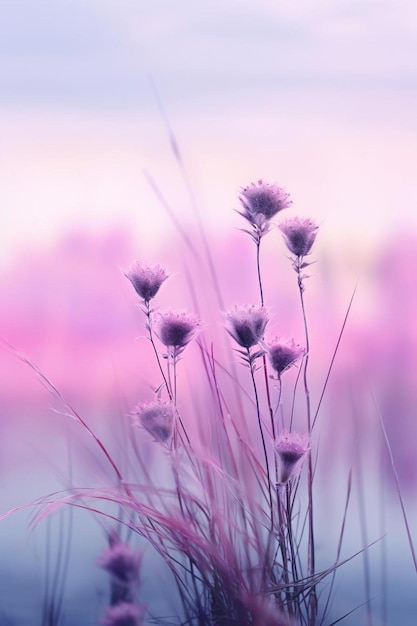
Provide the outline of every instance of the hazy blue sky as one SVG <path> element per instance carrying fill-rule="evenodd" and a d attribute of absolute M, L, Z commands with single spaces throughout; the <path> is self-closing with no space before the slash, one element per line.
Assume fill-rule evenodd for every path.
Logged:
<path fill-rule="evenodd" d="M 149 236 L 156 236 L 163 216 L 142 175 L 142 168 L 150 169 L 181 215 L 186 211 L 186 201 L 167 144 L 166 135 L 148 78 L 151 73 L 183 147 L 195 187 L 214 224 L 226 213 L 232 221 L 238 187 L 260 177 L 284 185 L 292 193 L 299 212 L 325 220 L 331 233 L 365 232 L 365 238 L 401 222 L 414 224 L 416 188 L 414 166 L 417 154 L 417 6 L 414 0 L 304 0 L 291 2 L 272 0 L 223 1 L 121 0 L 1 0 L 0 5 L 0 165 L 4 176 L 0 194 L 1 207 L 2 257 L 6 258 L 19 242 L 50 239 L 76 222 L 100 229 L 120 219 L 134 223 L 144 206 L 152 208 L 142 225 Z"/>
<path fill-rule="evenodd" d="M 189 97 L 200 108 L 219 100 L 243 98 L 258 99 L 260 95 L 291 88 L 342 89 L 415 92 L 417 83 L 417 9 L 414 1 L 359 0 L 278 2 L 274 0 L 221 1 L 215 0 L 186 1 L 158 0 L 154 1 L 62 0 L 2 0 L 1 5 L 0 47 L 1 61 L 1 93 L 3 103 L 12 106 L 37 105 L 136 108 L 146 100 L 143 72 L 152 71 L 171 99 L 185 104 Z"/>

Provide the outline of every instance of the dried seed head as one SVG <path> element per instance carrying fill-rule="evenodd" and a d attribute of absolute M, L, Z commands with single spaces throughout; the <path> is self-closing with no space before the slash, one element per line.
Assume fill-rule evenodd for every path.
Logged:
<path fill-rule="evenodd" d="M 283 234 L 285 242 L 290 252 L 296 256 L 301 257 L 305 256 L 309 254 L 316 238 L 317 232 L 319 227 L 313 220 L 306 218 L 295 217 L 286 220 L 279 225 L 279 228 Z"/>
<path fill-rule="evenodd" d="M 297 433 L 283 430 L 280 434 L 275 444 L 276 451 L 279 461 L 279 478 L 280 484 L 285 484 L 292 478 L 298 475 L 305 457 L 310 449 L 309 439 L 306 435 L 302 436 Z"/>
<path fill-rule="evenodd" d="M 200 323 L 198 318 L 194 314 L 181 312 L 168 311 L 162 314 L 161 312 L 158 327 L 158 334 L 159 338 L 164 345 L 168 347 L 173 347 L 179 353 L 192 339 Z"/>
<path fill-rule="evenodd" d="M 106 548 L 98 558 L 96 562 L 100 567 L 104 569 L 119 582 L 126 584 L 139 581 L 139 571 L 143 556 L 141 552 L 135 551 L 128 545 L 116 540 L 111 544 L 109 548 Z"/>
<path fill-rule="evenodd" d="M 106 607 L 106 616 L 101 621 L 102 626 L 143 626 L 146 609 L 146 606 L 142 604 L 133 604 L 126 602 L 122 602 L 110 607 Z"/>
<path fill-rule="evenodd" d="M 280 375 L 291 366 L 300 358 L 305 354 L 305 349 L 295 343 L 293 339 L 276 339 L 271 343 L 266 345 L 266 350 L 273 369 Z"/>
<path fill-rule="evenodd" d="M 269 319 L 266 309 L 263 306 L 249 305 L 237 306 L 225 313 L 226 321 L 226 330 L 240 346 L 248 349 L 258 343 L 262 338 Z"/>
<path fill-rule="evenodd" d="M 155 440 L 164 443 L 168 441 L 172 435 L 174 423 L 174 407 L 170 402 L 155 401 L 150 403 L 142 404 L 137 405 L 134 411 L 134 423 L 141 425 L 144 428 L 153 436 Z"/>
<path fill-rule="evenodd" d="M 153 267 L 142 265 L 138 262 L 135 262 L 125 274 L 132 284 L 139 296 L 147 303 L 157 294 L 162 284 L 168 277 L 164 269 L 158 265 Z"/>
<path fill-rule="evenodd" d="M 240 214 L 253 225 L 263 231 L 267 230 L 269 220 L 282 210 L 289 207 L 292 203 L 289 194 L 282 188 L 276 185 L 271 185 L 260 180 L 256 183 L 252 183 L 241 190 L 240 199 L 244 211 Z"/>

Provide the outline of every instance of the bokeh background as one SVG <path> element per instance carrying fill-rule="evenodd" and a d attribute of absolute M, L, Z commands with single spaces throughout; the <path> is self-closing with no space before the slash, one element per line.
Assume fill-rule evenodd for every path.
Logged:
<path fill-rule="evenodd" d="M 228 1 L 54 0 L 0 1 L 0 269 L 0 337 L 36 364 L 105 437 L 140 398 L 150 399 L 156 374 L 139 338 L 144 330 L 134 295 L 122 272 L 135 259 L 164 264 L 172 275 L 161 297 L 162 307 L 199 308 L 206 323 L 204 334 L 224 346 L 221 317 L 207 269 L 210 254 L 226 306 L 257 301 L 254 248 L 237 213 L 239 188 L 261 178 L 284 186 L 294 199 L 290 213 L 313 217 L 321 224 L 307 291 L 313 332 L 314 398 L 317 402 L 355 284 L 357 289 L 322 411 L 320 442 L 324 448 L 319 501 L 326 512 L 331 499 L 343 501 L 347 468 L 360 456 L 356 503 L 349 543 L 353 551 L 387 533 L 386 550 L 374 558 L 374 624 L 414 624 L 417 606 L 412 593 L 416 580 L 372 391 L 385 422 L 410 519 L 415 528 L 416 453 L 417 227 L 415 162 L 417 155 L 417 9 L 414 0 L 326 0 L 286 2 L 267 0 Z M 5 344 L 0 353 L 2 512 L 64 485 L 70 469 L 84 479 L 93 453 L 75 427 L 54 411 L 58 408 L 32 369 L 20 361 Z M 44 592 L 45 526 L 29 537 L 26 532 L 27 515 L 21 513 L 2 521 L 1 541 L 15 566 L 2 569 L 0 612 L 5 623 L 31 624 Z M 72 568 L 85 571 L 85 581 L 71 575 L 67 583 L 67 623 L 96 619 L 107 587 L 93 563 L 104 541 L 91 520 L 82 519 L 74 528 Z M 264 241 L 262 256 L 267 300 L 273 314 L 273 334 L 301 336 L 294 277 L 279 233 L 274 229 Z M 344 611 L 363 601 L 363 580 L 353 572 L 346 577 L 340 603 Z M 95 598 L 86 617 L 76 613 L 82 593 Z M 349 624 L 370 623 L 363 608 Z M 8 592 L 18 579 L 21 596 Z M 334 519 L 323 516 L 322 523 L 330 528 Z M 368 503 L 364 537 L 363 504 Z M 73 441 L 72 456 L 67 454 L 69 437 Z"/>

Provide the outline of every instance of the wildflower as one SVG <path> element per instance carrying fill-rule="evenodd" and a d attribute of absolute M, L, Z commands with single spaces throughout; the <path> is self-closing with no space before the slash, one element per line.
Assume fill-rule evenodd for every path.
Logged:
<path fill-rule="evenodd" d="M 285 242 L 290 252 L 299 257 L 309 254 L 316 238 L 318 226 L 313 220 L 306 218 L 295 217 L 286 220 L 279 225 L 279 228 L 284 236 Z"/>
<path fill-rule="evenodd" d="M 269 220 L 282 210 L 289 207 L 292 203 L 289 194 L 282 188 L 276 185 L 270 185 L 260 180 L 256 183 L 252 183 L 241 191 L 240 198 L 243 208 L 241 215 L 253 225 L 263 232 L 267 232 Z"/>
<path fill-rule="evenodd" d="M 142 604 L 134 604 L 126 602 L 122 602 L 110 607 L 106 607 L 106 616 L 101 621 L 102 626 L 144 626 L 144 617 L 146 609 L 146 606 Z"/>
<path fill-rule="evenodd" d="M 128 545 L 116 540 L 111 543 L 109 548 L 105 549 L 97 560 L 97 564 L 104 569 L 110 574 L 119 582 L 126 584 L 139 580 L 139 570 L 142 560 L 142 553 L 134 550 Z"/>
<path fill-rule="evenodd" d="M 162 284 L 168 277 L 164 269 L 158 265 L 153 267 L 142 265 L 138 262 L 135 262 L 125 274 L 132 284 L 139 296 L 147 303 L 157 294 Z"/>
<path fill-rule="evenodd" d="M 291 366 L 300 358 L 305 354 L 305 349 L 295 343 L 293 339 L 289 340 L 285 339 L 277 340 L 266 346 L 266 351 L 269 357 L 269 359 L 274 370 L 280 375 Z"/>
<path fill-rule="evenodd" d="M 279 461 L 279 480 L 280 484 L 284 484 L 297 475 L 301 469 L 302 464 L 305 457 L 310 449 L 309 439 L 306 435 L 302 436 L 297 433 L 283 430 L 280 434 L 275 444 L 275 448 Z"/>
<path fill-rule="evenodd" d="M 156 401 L 146 404 L 139 404 L 134 411 L 134 421 L 142 426 L 158 441 L 163 443 L 169 440 L 173 432 L 174 418 L 174 409 L 172 404 L 168 402 Z"/>
<path fill-rule="evenodd" d="M 267 324 L 269 320 L 268 315 L 264 307 L 253 305 L 239 306 L 225 313 L 227 322 L 226 330 L 240 346 L 248 349 L 258 343 L 262 338 Z"/>
<path fill-rule="evenodd" d="M 159 327 L 159 331 L 158 335 L 161 341 L 165 346 L 174 348 L 176 354 L 179 354 L 192 339 L 199 324 L 198 318 L 193 314 L 183 312 L 179 313 L 171 311 L 168 311 L 160 315 Z"/>

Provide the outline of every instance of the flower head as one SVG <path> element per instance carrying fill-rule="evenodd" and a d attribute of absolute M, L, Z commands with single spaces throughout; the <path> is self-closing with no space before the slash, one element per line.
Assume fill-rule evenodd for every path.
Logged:
<path fill-rule="evenodd" d="M 275 444 L 275 448 L 279 461 L 279 480 L 280 484 L 284 484 L 299 473 L 304 459 L 310 449 L 310 445 L 308 436 L 283 430 L 280 434 Z"/>
<path fill-rule="evenodd" d="M 147 303 L 157 294 L 162 284 L 168 277 L 164 269 L 158 265 L 153 267 L 141 265 L 137 260 L 125 274 L 132 284 L 138 295 Z"/>
<path fill-rule="evenodd" d="M 236 306 L 225 314 L 227 323 L 226 330 L 240 346 L 248 349 L 258 343 L 262 338 L 264 334 L 265 328 L 269 320 L 267 312 L 263 306 L 247 305 L 245 306 Z"/>
<path fill-rule="evenodd" d="M 110 607 L 106 607 L 106 616 L 101 621 L 102 626 L 143 626 L 144 622 L 144 618 L 146 610 L 146 606 L 142 604 L 133 604 L 126 602 L 122 602 Z"/>
<path fill-rule="evenodd" d="M 178 355 L 192 339 L 200 323 L 198 319 L 194 314 L 181 312 L 168 311 L 160 315 L 158 334 L 159 338 L 164 345 L 168 347 L 173 347 Z"/>
<path fill-rule="evenodd" d="M 270 363 L 279 376 L 305 354 L 304 349 L 293 341 L 295 340 L 281 339 L 282 340 L 274 339 L 276 340 L 266 346 L 266 351 L 269 357 Z"/>
<path fill-rule="evenodd" d="M 240 214 L 247 219 L 251 224 L 263 232 L 267 232 L 269 220 L 282 210 L 289 207 L 292 203 L 289 194 L 282 188 L 276 185 L 270 185 L 260 180 L 256 183 L 252 183 L 241 190 L 240 199 L 244 211 Z"/>
<path fill-rule="evenodd" d="M 126 584 L 133 582 L 138 582 L 139 576 L 139 570 L 143 556 L 141 552 L 135 551 L 128 545 L 118 540 L 112 542 L 109 548 L 105 549 L 97 560 L 97 564 L 104 569 L 119 582 Z"/>
<path fill-rule="evenodd" d="M 150 403 L 142 404 L 137 405 L 134 411 L 134 422 L 140 425 L 144 428 L 159 442 L 164 443 L 168 441 L 172 435 L 174 423 L 174 407 L 170 402 L 155 401 Z"/>
<path fill-rule="evenodd" d="M 286 220 L 279 225 L 279 228 L 284 236 L 285 242 L 290 252 L 299 257 L 309 254 L 316 238 L 318 226 L 313 220 L 306 218 L 295 217 Z"/>

